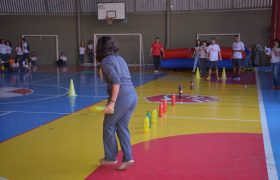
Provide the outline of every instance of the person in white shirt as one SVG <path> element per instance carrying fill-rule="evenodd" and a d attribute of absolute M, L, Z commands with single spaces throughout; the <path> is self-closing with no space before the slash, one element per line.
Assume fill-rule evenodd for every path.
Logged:
<path fill-rule="evenodd" d="M 211 80 L 212 69 L 215 68 L 216 74 L 217 81 L 218 80 L 220 80 L 218 73 L 218 66 L 217 62 L 220 60 L 222 60 L 221 54 L 221 50 L 219 45 L 217 43 L 216 45 L 216 40 L 215 38 L 211 38 L 211 44 L 208 46 L 207 51 L 207 56 L 210 62 L 209 74 L 207 78 L 207 80 Z"/>
<path fill-rule="evenodd" d="M 25 38 L 21 38 L 21 42 L 23 54 L 23 59 L 24 61 L 28 59 L 29 57 L 29 49 L 30 51 L 29 45 L 26 40 Z"/>
<path fill-rule="evenodd" d="M 90 40 L 87 47 L 89 62 L 89 63 L 93 64 L 94 52 L 94 45 L 92 40 Z"/>
<path fill-rule="evenodd" d="M 198 40 L 200 39 L 196 40 L 196 44 L 194 48 L 194 55 L 193 53 L 194 61 L 193 68 L 192 72 L 195 73 L 199 59 L 200 58 L 201 44 L 200 40 Z"/>
<path fill-rule="evenodd" d="M 0 59 L 3 61 L 7 61 L 6 55 L 7 51 L 6 53 L 6 47 L 5 42 L 2 38 L 0 41 Z"/>
<path fill-rule="evenodd" d="M 199 62 L 201 75 L 202 77 L 206 77 L 207 75 L 207 62 L 208 64 L 207 57 L 207 42 L 205 41 L 203 41 L 201 46 L 200 57 Z"/>
<path fill-rule="evenodd" d="M 234 37 L 234 41 L 232 45 L 232 53 L 233 51 L 232 57 L 233 73 L 233 79 L 239 81 L 240 81 L 241 64 L 242 62 L 242 53 L 244 52 L 245 48 L 244 43 L 240 41 L 240 39 L 239 35 L 235 35 Z"/>
<path fill-rule="evenodd" d="M 83 42 L 80 43 L 79 52 L 79 56 L 80 64 L 83 64 L 84 63 L 85 49 L 86 49 Z"/>
<path fill-rule="evenodd" d="M 12 45 L 10 41 L 6 41 L 5 44 L 6 53 L 7 59 L 11 58 L 12 52 Z"/>
<path fill-rule="evenodd" d="M 22 64 L 23 58 L 23 52 L 21 43 L 19 43 L 15 49 L 16 55 L 16 60 L 15 58 L 16 62 L 17 63 Z"/>
<path fill-rule="evenodd" d="M 275 39 L 273 48 L 270 49 L 272 50 L 268 52 L 267 55 L 271 56 L 270 62 L 271 64 L 271 69 L 273 80 L 272 90 L 273 89 L 280 89 L 280 41 L 277 39 Z"/>

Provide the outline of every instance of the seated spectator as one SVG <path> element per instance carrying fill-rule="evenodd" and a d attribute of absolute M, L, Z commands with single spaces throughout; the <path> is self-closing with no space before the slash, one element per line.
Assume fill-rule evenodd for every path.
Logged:
<path fill-rule="evenodd" d="M 67 58 L 65 53 L 61 53 L 61 54 L 58 60 L 57 61 L 57 66 L 59 67 L 63 67 L 67 66 Z"/>
<path fill-rule="evenodd" d="M 37 56 L 35 52 L 32 52 L 30 56 L 30 65 L 31 69 L 32 67 L 36 67 L 37 63 Z"/>
<path fill-rule="evenodd" d="M 22 72 L 26 72 L 30 71 L 30 68 L 28 64 L 27 60 L 23 60 L 25 61 L 22 61 L 22 66 L 20 68 L 21 73 Z"/>
<path fill-rule="evenodd" d="M 20 68 L 19 65 L 20 64 L 16 62 L 14 58 L 11 57 L 9 60 L 9 70 L 13 72 L 18 72 Z"/>

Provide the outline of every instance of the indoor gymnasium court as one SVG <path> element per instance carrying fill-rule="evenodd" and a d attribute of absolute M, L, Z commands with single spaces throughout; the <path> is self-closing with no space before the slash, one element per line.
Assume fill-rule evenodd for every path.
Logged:
<path fill-rule="evenodd" d="M 96 0 L 0 0 L 0 57 L 1 61 L 0 76 L 0 180 L 189 180 L 279 180 L 280 169 L 280 0 Z"/>

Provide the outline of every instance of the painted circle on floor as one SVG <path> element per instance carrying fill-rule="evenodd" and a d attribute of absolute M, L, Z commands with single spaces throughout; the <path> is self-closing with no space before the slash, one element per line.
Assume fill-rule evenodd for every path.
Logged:
<path fill-rule="evenodd" d="M 15 87 L 0 87 L 0 98 L 9 98 L 21 96 L 27 95 L 33 93 L 33 90 L 27 88 Z"/>
<path fill-rule="evenodd" d="M 41 84 L 30 84 L 29 87 L 31 88 L 19 87 L 0 87 L 0 92 L 1 96 L 0 98 L 1 100 L 0 105 L 7 104 L 27 103 L 30 102 L 46 100 L 57 98 L 64 96 L 68 93 L 68 88 L 63 87 L 61 86 L 57 86 Z M 18 97 L 16 98 L 10 98 L 12 97 Z M 28 96 L 23 96 L 25 95 L 30 95 Z"/>
<path fill-rule="evenodd" d="M 151 180 L 160 179 L 164 180 L 177 179 L 187 179 L 194 180 L 198 179 L 207 180 L 246 180 L 250 179 L 259 180 L 267 180 L 268 178 L 266 166 L 263 141 L 261 134 L 238 133 L 214 133 L 212 134 L 200 134 L 176 136 L 158 139 L 133 145 L 133 153 L 135 164 L 126 171 L 120 171 L 116 170 L 117 166 L 98 167 L 95 171 L 88 176 L 85 180 L 101 180 L 105 179 L 116 180 Z M 122 154 L 120 152 L 117 157 L 120 163 Z"/>
<path fill-rule="evenodd" d="M 175 95 L 175 100 L 177 104 L 181 104 L 196 103 L 200 103 L 211 102 L 218 101 L 219 99 L 214 97 L 206 96 L 194 95 L 190 95 L 184 94 L 180 99 L 179 95 Z M 167 94 L 163 95 L 159 95 L 147 97 L 145 99 L 149 102 L 159 103 L 160 102 L 165 99 L 168 103 L 171 103 L 172 99 L 172 94 Z"/>

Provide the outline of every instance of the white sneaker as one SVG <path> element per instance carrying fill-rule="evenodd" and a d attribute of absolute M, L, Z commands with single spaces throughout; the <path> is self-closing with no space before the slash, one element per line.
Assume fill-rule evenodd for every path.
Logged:
<path fill-rule="evenodd" d="M 99 159 L 100 165 L 104 166 L 109 165 L 114 165 L 118 163 L 118 161 L 117 160 L 113 161 L 108 161 L 104 159 L 100 159 L 100 161 Z"/>
<path fill-rule="evenodd" d="M 239 81 L 241 80 L 240 77 L 237 77 L 236 80 Z"/>
<path fill-rule="evenodd" d="M 131 161 L 123 162 L 118 168 L 118 170 L 126 170 L 127 169 L 134 164 L 134 160 L 129 160 Z"/>
<path fill-rule="evenodd" d="M 154 73 L 159 73 L 159 71 L 158 70 L 154 70 Z"/>

